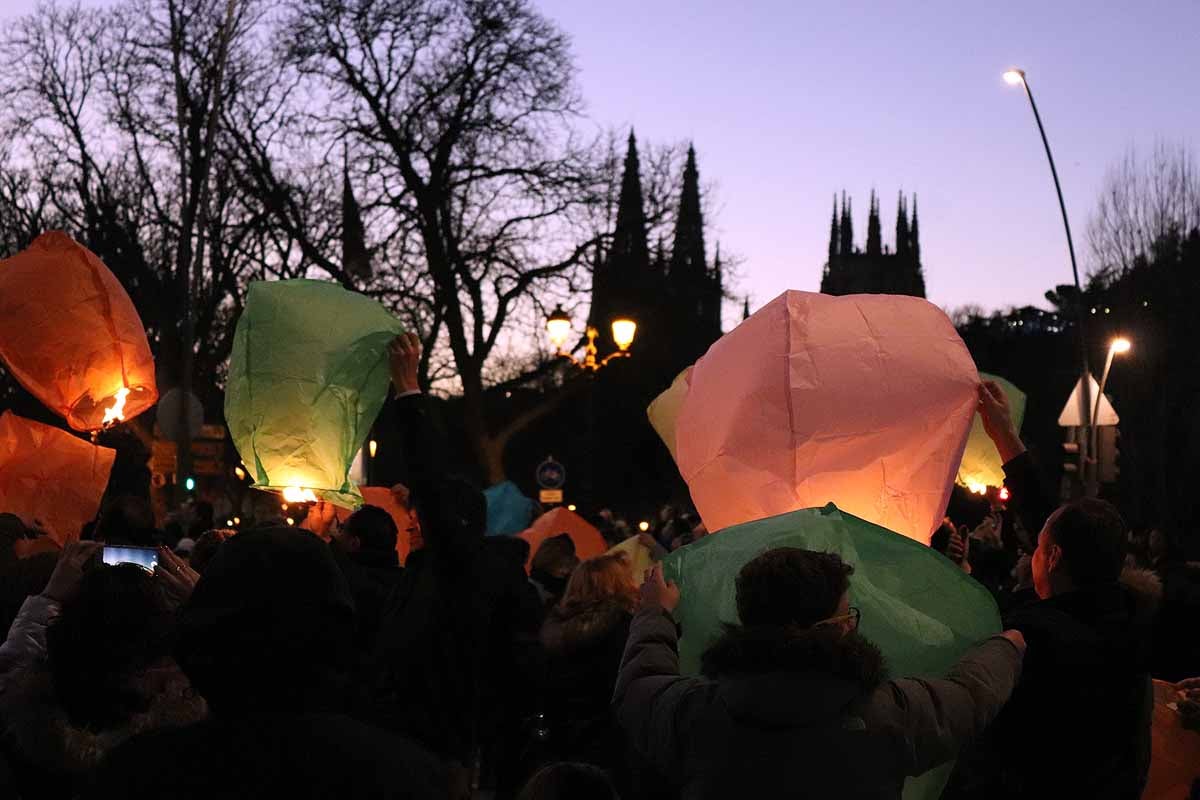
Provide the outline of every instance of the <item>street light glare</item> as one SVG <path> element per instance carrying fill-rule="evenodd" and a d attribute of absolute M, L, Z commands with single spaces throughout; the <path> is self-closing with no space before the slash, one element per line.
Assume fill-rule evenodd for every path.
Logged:
<path fill-rule="evenodd" d="M 1121 337 L 1113 340 L 1111 343 L 1110 347 L 1113 353 L 1120 354 L 1127 353 L 1131 348 L 1131 342 L 1125 338 Z"/>
<path fill-rule="evenodd" d="M 1024 72 L 1021 70 L 1013 68 L 1008 70 L 1003 73 L 1004 80 L 1010 85 L 1021 85 L 1024 81 Z"/>
<path fill-rule="evenodd" d="M 611 327 L 614 341 L 621 352 L 628 349 L 635 337 L 637 326 L 636 322 L 627 318 L 620 318 L 613 321 Z"/>
<path fill-rule="evenodd" d="M 547 319 L 546 326 L 548 337 L 556 350 L 562 351 L 571 333 L 572 326 L 571 320 L 559 305 Z"/>

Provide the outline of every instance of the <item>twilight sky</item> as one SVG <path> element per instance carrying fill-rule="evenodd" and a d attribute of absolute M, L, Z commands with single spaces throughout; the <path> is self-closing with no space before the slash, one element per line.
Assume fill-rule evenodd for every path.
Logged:
<path fill-rule="evenodd" d="M 1004 85 L 1000 73 L 1012 64 L 1026 69 L 1055 154 L 1082 268 L 1089 262 L 1085 228 L 1106 169 L 1132 144 L 1148 150 L 1157 138 L 1184 141 L 1200 151 L 1200 1 L 1130 3 L 943 0 L 896 2 L 781 0 L 535 0 L 572 37 L 590 114 L 605 125 L 633 124 L 640 139 L 694 139 L 702 181 L 716 182 L 718 207 L 706 209 L 724 248 L 745 258 L 739 288 L 757 307 L 787 288 L 816 290 L 826 253 L 832 192 L 844 188 L 854 196 L 856 244 L 864 246 L 869 191 L 881 193 L 884 242 L 892 242 L 898 189 L 919 193 L 922 252 L 930 300 L 947 308 L 974 302 L 989 308 L 1044 302 L 1043 291 L 1071 278 L 1060 214 L 1036 125 L 1021 88 Z"/>
<path fill-rule="evenodd" d="M 898 189 L 919 194 L 923 263 L 931 301 L 948 308 L 974 302 L 989 308 L 1043 302 L 1044 290 L 1071 279 L 1066 247 L 1051 179 L 1031 112 L 1020 88 L 1006 86 L 999 75 L 1012 64 L 1026 68 L 1055 152 L 1083 269 L 1089 264 L 1085 227 L 1105 171 L 1131 144 L 1148 150 L 1157 138 L 1186 142 L 1200 152 L 1200 0 L 1100 3 L 1091 0 L 930 0 L 901 2 L 854 0 L 533 0 L 571 35 L 590 114 L 600 126 L 634 126 L 641 139 L 695 141 L 702 181 L 716 184 L 718 206 L 705 209 L 725 250 L 744 259 L 736 291 L 749 295 L 755 308 L 787 288 L 816 290 L 827 246 L 831 195 L 844 188 L 854 197 L 856 243 L 864 245 L 868 194 L 874 186 L 882 196 L 884 242 L 891 244 Z M 31 11 L 36 0 L 1 0 L 0 18 Z"/>

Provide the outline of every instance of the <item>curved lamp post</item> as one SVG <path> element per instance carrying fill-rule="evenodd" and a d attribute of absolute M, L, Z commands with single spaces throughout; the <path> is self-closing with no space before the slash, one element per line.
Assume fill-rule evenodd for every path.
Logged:
<path fill-rule="evenodd" d="M 1091 432 L 1093 428 L 1091 417 L 1092 403 L 1090 384 L 1090 370 L 1088 352 L 1086 318 L 1082 288 L 1080 283 L 1076 257 L 1063 195 L 1055 164 L 1045 131 L 1025 71 L 1013 68 L 1003 72 L 1003 79 L 1010 85 L 1019 85 L 1023 87 L 1034 115 L 1045 150 L 1054 182 L 1062 216 L 1071 263 L 1076 296 L 1082 375 L 1080 398 L 1080 417 L 1082 429 L 1079 436 L 1080 454 L 1080 466 L 1085 492 L 1093 485 L 1089 477 L 1095 471 L 1091 466 L 1091 453 L 1089 447 L 1092 440 Z"/>

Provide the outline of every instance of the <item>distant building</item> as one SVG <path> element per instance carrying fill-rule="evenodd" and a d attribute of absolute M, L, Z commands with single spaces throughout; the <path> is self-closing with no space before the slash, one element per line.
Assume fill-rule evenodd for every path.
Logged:
<path fill-rule="evenodd" d="M 821 292 L 833 295 L 866 293 L 907 295 L 925 298 L 926 290 L 920 256 L 919 231 L 916 194 L 914 194 L 911 221 L 908 214 L 906 198 L 901 194 L 898 202 L 894 251 L 882 245 L 879 205 L 874 191 L 871 195 L 865 251 L 854 245 L 851 204 L 843 191 L 840 211 L 835 194 L 831 224 L 828 256 L 821 283 Z"/>
<path fill-rule="evenodd" d="M 722 334 L 721 316 L 723 295 L 721 258 L 718 249 L 712 262 L 707 261 L 695 149 L 689 148 L 684 170 L 676 224 L 669 253 L 660 239 L 652 256 L 648 243 L 636 139 L 630 132 L 612 242 L 607 252 L 597 254 L 593 275 L 592 303 L 588 322 L 600 331 L 600 341 L 612 350 L 608 328 L 615 315 L 630 315 L 639 325 L 632 351 L 655 381 L 667 380 L 699 358 Z"/>

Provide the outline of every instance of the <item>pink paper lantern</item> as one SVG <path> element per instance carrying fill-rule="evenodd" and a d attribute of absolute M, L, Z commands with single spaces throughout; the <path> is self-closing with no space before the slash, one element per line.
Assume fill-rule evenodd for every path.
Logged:
<path fill-rule="evenodd" d="M 677 463 L 706 526 L 712 530 L 831 502 L 851 514 L 925 543 L 945 511 L 976 407 L 978 375 L 971 356 L 946 315 L 927 301 L 912 297 L 877 295 L 833 296 L 790 290 L 771 302 L 713 345 L 693 368 L 676 424 Z"/>

